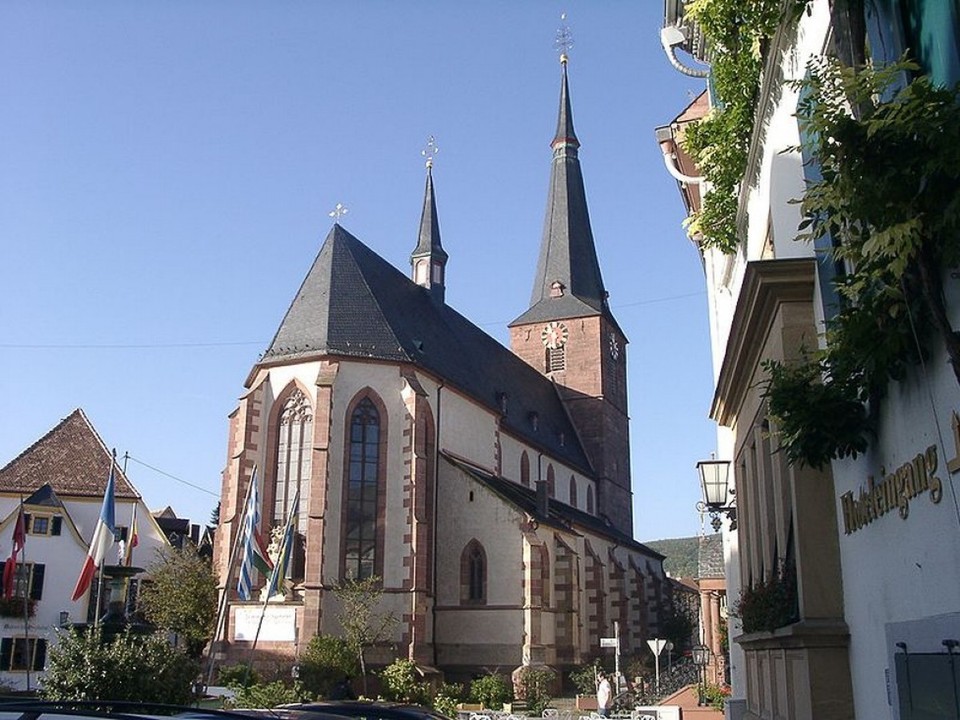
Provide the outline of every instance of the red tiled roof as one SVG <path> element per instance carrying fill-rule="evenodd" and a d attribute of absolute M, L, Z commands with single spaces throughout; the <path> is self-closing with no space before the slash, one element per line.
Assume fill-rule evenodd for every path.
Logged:
<path fill-rule="evenodd" d="M 0 470 L 0 492 L 32 492 L 49 483 L 60 496 L 102 496 L 105 491 L 112 455 L 81 409 L 77 409 L 40 439 Z M 115 476 L 115 493 L 117 497 L 134 498 L 139 497 L 118 465 Z"/>

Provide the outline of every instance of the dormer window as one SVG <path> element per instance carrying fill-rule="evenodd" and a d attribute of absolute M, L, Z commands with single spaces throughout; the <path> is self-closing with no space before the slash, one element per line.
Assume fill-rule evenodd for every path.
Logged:
<path fill-rule="evenodd" d="M 564 294 L 565 286 L 559 281 L 555 280 L 550 286 L 550 297 L 554 298 L 558 297 L 562 297 Z"/>
<path fill-rule="evenodd" d="M 539 427 L 539 414 L 536 412 L 529 412 L 529 420 L 532 428 L 534 432 L 538 431 Z"/>

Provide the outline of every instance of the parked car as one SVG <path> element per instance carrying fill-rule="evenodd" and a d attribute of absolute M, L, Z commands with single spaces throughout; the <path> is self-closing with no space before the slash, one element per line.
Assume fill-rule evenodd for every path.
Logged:
<path fill-rule="evenodd" d="M 326 701 L 283 705 L 276 710 L 287 710 L 296 712 L 298 717 L 304 720 L 318 720 L 318 715 L 333 715 L 350 718 L 354 720 L 450 720 L 447 717 L 429 708 L 410 704 L 356 700 L 345 700 L 341 701 Z"/>
<path fill-rule="evenodd" d="M 255 715 L 242 711 L 226 711 L 191 707 L 121 701 L 53 701 L 18 698 L 0 698 L 0 720 L 89 720 L 93 719 L 128 720 L 151 720 L 175 717 L 187 720 L 263 720 L 264 715 Z"/>

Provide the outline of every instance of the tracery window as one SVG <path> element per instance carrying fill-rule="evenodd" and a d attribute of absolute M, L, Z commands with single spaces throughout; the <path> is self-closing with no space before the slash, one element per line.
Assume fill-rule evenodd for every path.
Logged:
<path fill-rule="evenodd" d="M 343 565 L 345 578 L 360 580 L 376 575 L 380 454 L 381 428 L 380 412 L 368 396 L 360 401 L 352 413 L 350 420 L 344 527 Z"/>
<path fill-rule="evenodd" d="M 313 422 L 312 409 L 306 396 L 301 390 L 296 389 L 285 402 L 278 418 L 278 427 L 276 473 L 276 489 L 274 501 L 273 523 L 278 526 L 284 524 L 293 508 L 298 489 L 300 494 L 298 529 L 302 532 L 305 527 L 306 511 L 306 500 L 311 472 L 311 455 L 310 450 L 313 433 Z"/>
<path fill-rule="evenodd" d="M 304 574 L 305 557 L 303 535 L 306 529 L 311 469 L 311 452 L 313 433 L 313 414 L 309 398 L 297 387 L 282 404 L 277 420 L 277 433 L 274 502 L 272 523 L 274 527 L 284 527 L 292 511 L 298 513 L 294 521 L 295 541 L 291 554 L 291 561 L 287 569 L 287 578 L 302 579 Z"/>

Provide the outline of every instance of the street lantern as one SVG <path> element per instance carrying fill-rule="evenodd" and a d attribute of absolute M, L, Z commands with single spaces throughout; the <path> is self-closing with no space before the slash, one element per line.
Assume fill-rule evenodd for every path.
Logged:
<path fill-rule="evenodd" d="M 706 666 L 710 663 L 711 651 L 706 645 L 701 644 L 692 648 L 692 657 L 693 663 L 698 667 L 698 706 L 702 706 L 704 702 L 704 695 L 706 675 Z"/>
<path fill-rule="evenodd" d="M 700 461 L 696 465 L 700 481 L 703 500 L 698 503 L 698 509 L 702 512 L 709 512 L 711 519 L 711 523 L 715 531 L 719 531 L 721 526 L 720 513 L 726 514 L 730 521 L 732 530 L 736 530 L 736 508 L 734 504 L 735 489 L 730 486 L 730 479 L 729 475 L 730 465 L 729 461 L 711 459 Z"/>

